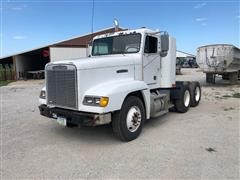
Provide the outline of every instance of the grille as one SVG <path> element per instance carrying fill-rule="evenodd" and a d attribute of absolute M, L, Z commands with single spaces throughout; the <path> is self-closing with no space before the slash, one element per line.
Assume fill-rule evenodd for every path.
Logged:
<path fill-rule="evenodd" d="M 47 100 L 47 104 L 49 105 L 74 109 L 77 109 L 77 78 L 76 67 L 73 65 L 48 65 L 46 68 L 46 80 Z"/>

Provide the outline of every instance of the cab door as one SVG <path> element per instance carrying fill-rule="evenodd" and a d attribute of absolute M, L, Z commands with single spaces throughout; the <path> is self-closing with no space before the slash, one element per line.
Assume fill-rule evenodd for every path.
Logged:
<path fill-rule="evenodd" d="M 149 86 L 157 84 L 158 80 L 159 82 L 160 68 L 160 56 L 158 52 L 158 38 L 153 36 L 147 35 L 145 38 L 145 43 L 143 57 L 143 79 L 145 82 L 145 83 L 149 85 Z"/>

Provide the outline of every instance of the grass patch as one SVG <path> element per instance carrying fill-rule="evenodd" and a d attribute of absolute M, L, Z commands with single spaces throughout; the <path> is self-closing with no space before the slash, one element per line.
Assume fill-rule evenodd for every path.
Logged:
<path fill-rule="evenodd" d="M 240 98 L 240 93 L 234 93 L 231 95 L 223 95 L 222 97 L 218 96 L 215 96 L 215 97 L 220 99 L 231 98 Z"/>
<path fill-rule="evenodd" d="M 222 97 L 226 98 L 231 97 L 233 96 L 229 95 L 223 95 Z"/>
<path fill-rule="evenodd" d="M 6 80 L 8 81 L 0 81 L 0 87 L 3 86 L 5 86 L 14 81 L 10 80 Z"/>
<path fill-rule="evenodd" d="M 234 108 L 232 107 L 228 108 L 225 108 L 224 111 L 234 110 Z"/>
<path fill-rule="evenodd" d="M 240 93 L 235 93 L 231 96 L 235 98 L 240 98 Z"/>

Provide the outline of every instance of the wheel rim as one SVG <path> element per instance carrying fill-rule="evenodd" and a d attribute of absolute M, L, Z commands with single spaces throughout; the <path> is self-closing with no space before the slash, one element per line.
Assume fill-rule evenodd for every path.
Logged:
<path fill-rule="evenodd" d="M 187 89 L 184 94 L 184 103 L 185 107 L 188 107 L 190 102 L 190 93 Z"/>
<path fill-rule="evenodd" d="M 201 88 L 197 87 L 195 89 L 195 100 L 198 102 L 200 98 L 200 89 Z"/>
<path fill-rule="evenodd" d="M 128 112 L 126 120 L 127 124 L 127 127 L 130 132 L 135 132 L 139 127 L 141 123 L 141 113 L 140 109 L 136 106 L 134 106 L 130 108 Z"/>

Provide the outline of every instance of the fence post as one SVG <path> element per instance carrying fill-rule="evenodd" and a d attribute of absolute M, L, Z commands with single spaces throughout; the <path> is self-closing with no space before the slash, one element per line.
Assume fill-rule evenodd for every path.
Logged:
<path fill-rule="evenodd" d="M 6 81 L 7 80 L 6 69 L 4 67 L 4 81 Z"/>
<path fill-rule="evenodd" d="M 13 65 L 11 64 L 9 65 L 10 71 L 10 79 L 13 80 L 14 80 L 13 73 Z"/>
<path fill-rule="evenodd" d="M 3 72 L 2 74 L 3 68 L 1 63 L 0 65 L 0 81 L 4 80 L 3 79 Z"/>

